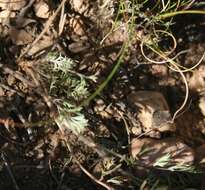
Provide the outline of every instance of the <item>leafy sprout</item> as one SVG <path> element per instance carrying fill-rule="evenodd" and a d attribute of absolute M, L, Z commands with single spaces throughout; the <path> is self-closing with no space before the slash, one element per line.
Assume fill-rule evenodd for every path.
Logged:
<path fill-rule="evenodd" d="M 82 108 L 78 106 L 78 103 L 89 95 L 88 84 L 87 80 L 91 80 L 96 81 L 96 77 L 94 75 L 86 76 L 76 71 L 75 72 L 76 63 L 71 59 L 61 55 L 57 53 L 48 53 L 47 59 L 49 63 L 47 68 L 50 72 L 52 76 L 50 81 L 50 95 L 53 97 L 58 109 L 59 117 L 55 120 L 58 126 L 64 129 L 71 130 L 75 135 L 82 133 L 88 125 L 88 121 L 85 117 L 83 113 L 81 113 Z"/>

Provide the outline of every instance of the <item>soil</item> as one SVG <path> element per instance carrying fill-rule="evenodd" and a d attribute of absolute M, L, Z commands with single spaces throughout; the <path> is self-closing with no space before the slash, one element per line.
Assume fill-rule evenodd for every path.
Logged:
<path fill-rule="evenodd" d="M 165 65 L 148 64 L 140 53 L 139 44 L 133 43 L 122 65 L 103 91 L 82 110 L 89 123 L 88 127 L 82 136 L 77 136 L 68 130 L 64 135 L 52 119 L 56 117 L 57 109 L 50 103 L 49 88 L 45 80 L 41 79 L 40 68 L 48 63 L 44 58 L 49 51 L 58 51 L 63 55 L 73 59 L 78 63 L 76 71 L 85 74 L 97 74 L 97 83 L 90 82 L 89 91 L 94 92 L 97 87 L 108 75 L 118 59 L 118 53 L 126 37 L 126 31 L 118 30 L 107 38 L 103 45 L 99 44 L 104 34 L 108 33 L 107 29 L 110 23 L 101 18 L 101 23 L 97 23 L 94 1 L 84 1 L 80 10 L 78 5 L 66 5 L 65 9 L 70 11 L 60 34 L 57 21 L 52 24 L 51 29 L 47 31 L 46 35 L 24 55 L 22 53 L 32 44 L 33 38 L 36 39 L 57 7 L 54 2 L 49 5 L 48 14 L 42 10 L 43 17 L 35 12 L 38 6 L 34 4 L 31 8 L 31 12 L 26 14 L 23 27 L 18 26 L 19 19 L 12 27 L 2 22 L 0 27 L 1 31 L 0 42 L 0 77 L 1 81 L 0 88 L 0 145 L 1 149 L 0 164 L 0 189 L 40 190 L 79 190 L 106 189 L 84 172 L 81 166 L 85 168 L 98 180 L 103 172 L 107 174 L 101 180 L 115 189 L 137 189 L 145 183 L 144 189 L 149 189 L 146 185 L 153 184 L 159 179 L 171 189 L 183 189 L 188 188 L 203 189 L 203 166 L 195 162 L 200 156 L 200 161 L 205 158 L 197 153 L 198 147 L 202 148 L 205 143 L 205 118 L 199 105 L 200 99 L 204 97 L 205 81 L 200 82 L 194 79 L 197 71 L 202 70 L 205 65 L 205 60 L 194 70 L 185 74 L 189 87 L 190 92 L 187 104 L 175 121 L 176 129 L 160 133 L 160 139 L 172 138 L 189 147 L 193 153 L 193 165 L 200 169 L 200 173 L 178 172 L 165 171 L 154 167 L 149 163 L 144 166 L 135 165 L 131 158 L 132 152 L 129 144 L 131 139 L 155 138 L 155 136 L 144 135 L 137 115 L 137 111 L 132 109 L 127 98 L 132 92 L 141 91 L 153 91 L 161 93 L 168 104 L 170 115 L 173 115 L 183 102 L 185 94 L 185 87 L 180 75 Z M 172 26 L 173 33 L 177 40 L 177 47 L 175 51 L 175 55 L 184 49 L 189 50 L 184 54 L 180 55 L 177 59 L 180 64 L 189 68 L 195 64 L 202 56 L 205 48 L 204 21 L 204 16 L 177 16 L 174 21 L 177 24 Z M 23 37 L 13 35 L 10 30 L 14 28 L 18 30 L 24 30 Z M 66 138 L 73 151 L 69 151 L 65 142 Z M 25 4 L 17 6 L 16 15 L 21 10 L 18 6 L 24 8 Z M 134 126 L 135 133 L 128 132 Z M 84 8 L 89 11 L 79 12 Z M 47 1 L 39 1 L 47 4 Z M 29 34 L 33 34 L 32 38 Z"/>

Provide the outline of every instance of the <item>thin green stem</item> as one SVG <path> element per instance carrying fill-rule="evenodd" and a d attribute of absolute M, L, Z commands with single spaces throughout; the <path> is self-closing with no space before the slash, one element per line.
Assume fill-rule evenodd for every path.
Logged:
<path fill-rule="evenodd" d="M 182 11 L 177 11 L 169 13 L 165 13 L 158 16 L 157 18 L 161 20 L 162 19 L 164 19 L 176 16 L 176 15 L 187 14 L 205 14 L 205 11 L 203 10 L 184 10 Z"/>
<path fill-rule="evenodd" d="M 95 98 L 95 97 L 101 93 L 103 89 L 107 86 L 108 82 L 112 79 L 114 75 L 120 66 L 122 62 L 124 56 L 127 48 L 128 47 L 128 43 L 126 42 L 125 42 L 122 47 L 119 53 L 120 56 L 116 64 L 104 82 L 97 88 L 95 92 L 84 101 L 81 103 L 79 107 L 85 106 L 89 104 L 89 102 Z"/>
<path fill-rule="evenodd" d="M 127 49 L 132 40 L 133 36 L 135 20 L 134 13 L 135 15 L 134 9 L 134 7 L 132 13 L 131 18 L 131 22 L 128 28 L 128 38 L 123 44 L 120 51 L 119 52 L 119 58 L 116 64 L 108 76 L 105 80 L 95 91 L 95 92 L 79 105 L 79 107 L 82 107 L 88 105 L 96 96 L 100 94 L 107 85 L 109 82 L 113 77 L 119 68 L 122 62 L 125 55 Z M 133 4 L 134 6 L 134 2 L 133 0 Z"/>

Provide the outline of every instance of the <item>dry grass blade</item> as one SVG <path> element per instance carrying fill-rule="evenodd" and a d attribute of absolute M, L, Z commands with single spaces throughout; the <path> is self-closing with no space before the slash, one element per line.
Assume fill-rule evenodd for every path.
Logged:
<path fill-rule="evenodd" d="M 59 5 L 57 9 L 54 13 L 48 20 L 45 25 L 45 26 L 43 30 L 38 36 L 32 43 L 32 44 L 29 45 L 23 53 L 19 56 L 18 60 L 20 60 L 33 46 L 37 44 L 37 43 L 43 36 L 48 30 L 54 20 L 60 11 L 63 6 L 67 0 L 62 0 L 61 4 Z"/>
<path fill-rule="evenodd" d="M 186 104 L 188 99 L 189 93 L 189 89 L 188 85 L 187 80 L 184 74 L 179 67 L 173 60 L 173 59 L 168 58 L 168 57 L 161 52 L 158 51 L 151 47 L 152 46 L 147 45 L 147 47 L 151 49 L 151 50 L 162 58 L 167 62 L 171 64 L 171 66 L 173 66 L 175 68 L 174 71 L 178 72 L 181 76 L 184 82 L 185 86 L 185 97 L 183 102 L 180 107 L 176 110 L 172 118 L 172 121 L 171 122 L 173 123 L 178 114 L 182 111 Z M 141 51 L 144 43 L 142 40 L 141 49 Z M 145 58 L 146 59 L 147 59 L 146 55 Z M 148 59 L 148 61 L 150 60 L 152 59 Z M 144 55 L 144 53 L 141 54 Z"/>
<path fill-rule="evenodd" d="M 75 158 L 75 161 L 82 171 L 90 178 L 96 183 L 105 188 L 108 190 L 114 190 L 114 188 L 107 184 L 106 184 L 103 182 L 97 179 L 95 178 L 97 177 L 95 177 L 87 170 L 81 165 L 79 161 Z"/>
<path fill-rule="evenodd" d="M 96 183 L 105 188 L 108 190 L 114 190 L 114 188 L 113 188 L 107 184 L 99 180 L 94 176 L 87 170 L 83 167 L 76 157 L 75 157 L 71 147 L 67 140 L 66 136 L 65 135 L 64 128 L 63 130 L 62 126 L 58 125 L 59 128 L 62 136 L 62 140 L 63 139 L 66 146 L 69 152 L 71 153 L 73 160 L 80 168 L 86 175 Z M 84 143 L 85 141 L 83 140 L 87 139 L 81 136 L 79 137 L 82 137 L 83 141 Z M 91 146 L 93 146 L 94 143 L 93 142 Z"/>
<path fill-rule="evenodd" d="M 60 36 L 62 34 L 63 30 L 66 20 L 65 8 L 65 4 L 64 3 L 61 10 L 61 14 L 59 23 L 59 27 L 58 36 Z"/>

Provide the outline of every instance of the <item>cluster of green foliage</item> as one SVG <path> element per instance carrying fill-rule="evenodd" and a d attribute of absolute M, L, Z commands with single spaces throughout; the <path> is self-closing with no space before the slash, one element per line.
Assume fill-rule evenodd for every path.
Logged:
<path fill-rule="evenodd" d="M 70 130 L 76 134 L 79 134 L 84 131 L 85 127 L 89 124 L 87 120 L 81 112 L 82 108 L 81 106 L 78 106 L 79 102 L 88 97 L 89 93 L 87 80 L 91 80 L 95 81 L 96 79 L 95 75 L 90 76 L 86 76 L 82 74 L 75 71 L 76 63 L 71 59 L 63 56 L 57 53 L 51 53 L 47 55 L 48 64 L 46 66 L 46 72 L 49 72 L 51 77 L 49 83 L 50 87 L 49 93 L 52 98 L 58 109 L 59 115 L 54 121 L 61 127 L 65 129 Z"/>
<path fill-rule="evenodd" d="M 141 48 L 141 53 L 148 62 L 158 64 L 166 64 L 171 69 L 179 73 L 184 81 L 186 89 L 186 95 L 183 103 L 179 109 L 174 113 L 173 120 L 174 120 L 177 114 L 183 109 L 188 97 L 188 88 L 186 79 L 183 73 L 191 70 L 194 68 L 185 68 L 178 64 L 175 60 L 176 57 L 171 57 L 176 47 L 176 40 L 169 27 L 174 25 L 173 17 L 177 15 L 186 14 L 205 14 L 205 11 L 196 8 L 205 4 L 202 2 L 190 0 L 178 0 L 174 1 L 168 0 L 157 0 L 153 1 L 145 0 L 120 0 L 117 6 L 117 10 L 114 14 L 115 20 L 108 34 L 103 38 L 101 43 L 103 43 L 104 39 L 121 26 L 121 23 L 126 23 L 128 35 L 128 39 L 124 43 L 119 53 L 118 60 L 110 73 L 103 83 L 99 85 L 93 93 L 89 93 L 89 86 L 87 80 L 97 81 L 96 80 L 95 76 L 86 76 L 80 73 L 76 72 L 76 63 L 71 59 L 55 53 L 50 54 L 46 57 L 50 63 L 47 68 L 49 70 L 51 78 L 50 83 L 50 94 L 58 108 L 59 116 L 55 121 L 59 127 L 67 128 L 77 134 L 83 132 L 88 123 L 88 122 L 82 112 L 82 107 L 87 105 L 98 95 L 99 95 L 116 73 L 124 59 L 128 51 L 127 51 L 136 38 Z M 147 179 L 140 185 L 142 186 L 144 182 L 152 189 L 159 189 L 162 187 L 161 189 L 167 189 L 173 185 L 175 178 L 159 178 L 161 179 L 149 175 Z M 165 155 L 155 163 L 155 166 L 171 171 L 179 171 L 194 172 L 194 170 L 188 166 L 175 166 L 170 168 L 166 168 L 166 164 L 169 163 L 169 155 Z M 145 55 L 144 50 L 145 48 L 154 53 L 159 57 L 161 61 L 157 61 L 150 59 Z M 173 42 L 171 47 L 162 47 L 160 42 L 169 37 Z M 110 180 L 111 183 L 121 184 L 120 177 Z M 177 175 L 180 184 L 185 183 L 182 178 Z M 136 36 L 135 32 L 140 30 L 142 35 Z"/>

